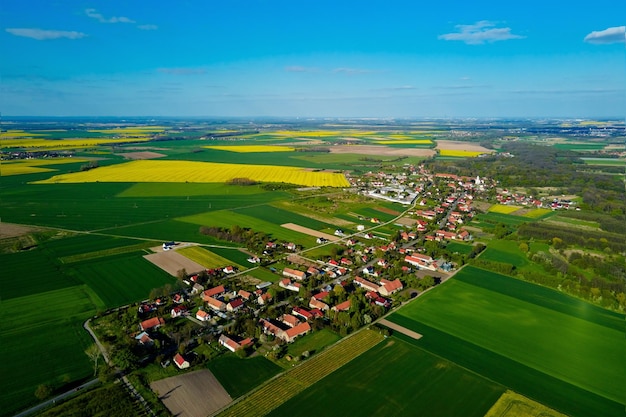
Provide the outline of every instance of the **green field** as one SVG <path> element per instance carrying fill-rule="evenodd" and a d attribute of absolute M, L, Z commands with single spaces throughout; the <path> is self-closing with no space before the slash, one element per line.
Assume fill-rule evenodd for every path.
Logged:
<path fill-rule="evenodd" d="M 606 416 L 623 415 L 624 399 L 622 387 L 626 385 L 626 377 L 624 355 L 624 316 L 567 296 L 555 291 L 477 268 L 465 267 L 450 281 L 414 301 L 391 316 L 390 320 L 423 334 L 423 338 L 413 343 L 566 414 L 576 416 L 601 415 Z"/>
<path fill-rule="evenodd" d="M 585 163 L 589 165 L 610 166 L 626 166 L 626 159 L 604 158 L 581 158 Z"/>
<path fill-rule="evenodd" d="M 143 258 L 141 253 L 131 253 L 73 265 L 77 277 L 95 291 L 106 307 L 111 308 L 146 299 L 153 288 L 160 287 L 168 283 L 172 284 L 176 280 L 164 271 Z"/>
<path fill-rule="evenodd" d="M 211 268 L 222 268 L 232 264 L 231 261 L 220 256 L 207 249 L 197 246 L 189 246 L 189 247 L 178 249 L 177 252 L 197 263 L 208 269 Z M 239 267 L 239 265 L 231 265 Z"/>
<path fill-rule="evenodd" d="M 260 219 L 278 225 L 288 223 L 293 223 L 298 225 L 316 230 L 320 230 L 334 228 L 334 226 L 311 218 L 303 216 L 293 212 L 276 207 L 267 205 L 262 205 L 248 208 L 237 209 L 236 212 Z"/>
<path fill-rule="evenodd" d="M 242 359 L 234 355 L 228 354 L 217 358 L 209 362 L 208 367 L 233 399 L 237 398 L 269 379 L 281 371 L 280 367 L 264 357 L 260 356 L 252 358 Z"/>
<path fill-rule="evenodd" d="M 606 146 L 606 144 L 600 143 L 573 143 L 569 142 L 567 143 L 561 143 L 553 144 L 552 146 L 558 149 L 570 150 L 579 151 L 594 151 L 604 149 Z"/>
<path fill-rule="evenodd" d="M 453 253 L 457 252 L 461 254 L 468 254 L 472 252 L 473 246 L 471 245 L 455 242 L 449 242 L 446 247 L 447 252 Z"/>
<path fill-rule="evenodd" d="M 340 336 L 328 329 L 324 329 L 313 332 L 306 337 L 297 339 L 296 341 L 288 345 L 288 354 L 294 357 L 300 356 L 303 352 L 307 351 L 312 355 L 321 351 L 325 347 L 337 342 L 340 338 Z"/>
<path fill-rule="evenodd" d="M 283 278 L 281 274 L 274 273 L 265 268 L 261 267 L 258 267 L 251 270 L 246 271 L 246 274 L 258 279 L 261 281 L 276 282 Z"/>
<path fill-rule="evenodd" d="M 525 254 L 520 251 L 518 242 L 505 240 L 491 240 L 488 244 L 487 248 L 479 255 L 480 259 L 511 264 L 518 268 L 520 268 L 530 264 L 530 261 L 527 259 Z"/>
<path fill-rule="evenodd" d="M 486 213 L 480 214 L 475 218 L 481 222 L 485 222 L 494 224 L 501 223 L 505 225 L 514 226 L 527 222 L 531 221 L 534 219 L 506 214 L 499 213 L 493 212 Z"/>
<path fill-rule="evenodd" d="M 321 414 L 325 416 L 399 416 L 403 415 L 438 416 L 453 416 L 457 415 L 482 417 L 504 392 L 504 388 L 450 362 L 394 337 L 374 347 L 274 410 L 268 416 L 316 416 Z"/>

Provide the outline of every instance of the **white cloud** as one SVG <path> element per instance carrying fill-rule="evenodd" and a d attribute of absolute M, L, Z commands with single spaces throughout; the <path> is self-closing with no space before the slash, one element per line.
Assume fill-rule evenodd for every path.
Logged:
<path fill-rule="evenodd" d="M 133 20 L 123 16 L 106 18 L 100 13 L 95 9 L 90 8 L 85 10 L 85 14 L 89 17 L 97 20 L 102 23 L 137 23 Z"/>
<path fill-rule="evenodd" d="M 470 25 L 456 25 L 457 32 L 449 33 L 438 36 L 438 39 L 449 41 L 461 41 L 471 45 L 485 44 L 485 42 L 492 43 L 498 41 L 517 39 L 521 39 L 525 38 L 524 36 L 512 34 L 511 32 L 511 28 L 506 27 L 498 29 L 494 23 L 487 21 L 480 21 Z"/>
<path fill-rule="evenodd" d="M 79 39 L 87 36 L 85 33 L 74 31 L 46 30 L 41 29 L 37 28 L 7 28 L 6 31 L 16 36 L 25 37 L 38 40 L 45 40 L 65 38 L 68 39 Z"/>
<path fill-rule="evenodd" d="M 138 25 L 137 27 L 142 30 L 157 30 L 158 28 L 158 26 L 157 25 L 149 24 L 141 24 L 143 25 Z"/>
<path fill-rule="evenodd" d="M 622 43 L 626 43 L 626 26 L 621 26 L 617 27 L 611 27 L 601 31 L 593 31 L 587 35 L 584 39 L 585 42 L 595 44 L 603 44 Z"/>
<path fill-rule="evenodd" d="M 358 74 L 362 74 L 375 72 L 375 71 L 367 69 L 354 68 L 340 67 L 341 68 L 336 68 L 331 71 L 334 73 L 342 73 L 351 75 Z"/>

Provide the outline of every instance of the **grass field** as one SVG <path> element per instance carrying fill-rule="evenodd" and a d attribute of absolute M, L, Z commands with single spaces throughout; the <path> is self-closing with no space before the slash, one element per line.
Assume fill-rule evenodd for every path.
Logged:
<path fill-rule="evenodd" d="M 260 145 L 243 145 L 223 146 L 215 145 L 213 146 L 206 146 L 206 148 L 232 152 L 245 153 L 275 152 L 290 152 L 294 151 L 294 147 L 282 146 Z"/>
<path fill-rule="evenodd" d="M 505 263 L 513 265 L 518 268 L 524 267 L 530 263 L 525 254 L 520 251 L 518 242 L 505 240 L 491 240 L 484 252 L 479 255 L 481 259 Z"/>
<path fill-rule="evenodd" d="M 141 160 L 113 165 L 76 173 L 56 175 L 46 180 L 38 181 L 39 184 L 48 184 L 104 182 L 140 183 L 144 182 L 181 183 L 189 182 L 196 183 L 220 183 L 227 182 L 235 178 L 250 178 L 262 182 L 281 182 L 307 186 L 347 187 L 349 184 L 344 175 L 339 173 L 315 172 L 297 167 L 200 162 L 176 160 Z"/>
<path fill-rule="evenodd" d="M 71 265 L 76 272 L 76 277 L 87 284 L 99 297 L 107 308 L 116 307 L 147 298 L 151 289 L 163 286 L 167 283 L 173 284 L 174 280 L 170 275 L 143 258 L 141 252 L 125 254 Z"/>
<path fill-rule="evenodd" d="M 626 373 L 624 369 L 624 316 L 599 308 L 549 289 L 476 268 L 466 267 L 455 275 L 454 279 L 414 301 L 391 316 L 390 320 L 425 335 L 416 345 L 453 361 L 529 397 L 569 415 L 580 416 L 596 415 L 611 416 L 623 415 L 624 403 L 622 387 L 626 385 Z"/>
<path fill-rule="evenodd" d="M 265 381 L 277 374 L 283 369 L 264 357 L 260 356 L 252 358 L 242 359 L 234 355 L 228 354 L 219 357 L 209 362 L 207 366 L 233 399 L 240 397 Z"/>
<path fill-rule="evenodd" d="M 451 242 L 446 245 L 446 250 L 452 253 L 459 252 L 457 253 L 464 254 L 468 254 L 472 251 L 473 247 L 474 246 L 466 244 L 455 242 Z"/>
<path fill-rule="evenodd" d="M 320 231 L 324 229 L 334 229 L 335 226 L 283 209 L 278 207 L 267 205 L 263 205 L 245 208 L 236 209 L 236 212 L 250 216 L 272 223 L 279 225 L 287 223 L 292 223 L 312 229 Z"/>
<path fill-rule="evenodd" d="M 492 212 L 487 212 L 489 213 L 480 214 L 476 217 L 479 221 L 483 221 L 489 223 L 495 224 L 500 223 L 507 225 L 516 226 L 525 222 L 533 221 L 532 219 L 514 215 Z"/>
<path fill-rule="evenodd" d="M 552 209 L 538 208 L 527 212 L 523 214 L 523 217 L 527 217 L 533 219 L 537 219 L 545 217 L 553 213 Z"/>
<path fill-rule="evenodd" d="M 408 415 L 431 416 L 449 416 L 462 415 L 468 417 L 482 417 L 503 392 L 504 388 L 454 364 L 422 350 L 397 338 L 393 337 L 381 343 L 285 403 L 268 415 L 273 417 L 284 416 L 315 416 L 321 413 L 325 416 L 395 416 Z"/>
<path fill-rule="evenodd" d="M 340 336 L 328 329 L 321 329 L 323 330 L 315 331 L 306 337 L 298 339 L 294 342 L 288 345 L 288 354 L 294 357 L 300 356 L 303 352 L 307 351 L 312 355 L 321 351 L 325 347 L 337 342 L 340 338 Z"/>
<path fill-rule="evenodd" d="M 267 269 L 262 267 L 258 267 L 253 269 L 246 272 L 246 274 L 263 281 L 273 282 L 277 282 L 284 277 L 283 276 L 272 272 Z"/>
<path fill-rule="evenodd" d="M 222 257 L 204 248 L 197 246 L 189 246 L 189 247 L 178 249 L 177 252 L 208 269 L 213 268 L 222 268 L 231 265 L 242 269 L 241 265 L 234 264 L 229 260 Z"/>
<path fill-rule="evenodd" d="M 585 163 L 589 165 L 610 166 L 626 166 L 626 159 L 603 158 L 581 158 Z"/>
<path fill-rule="evenodd" d="M 527 417 L 531 416 L 548 417 L 567 417 L 567 416 L 529 399 L 512 391 L 507 391 L 502 395 L 489 411 L 485 415 L 485 417 Z"/>

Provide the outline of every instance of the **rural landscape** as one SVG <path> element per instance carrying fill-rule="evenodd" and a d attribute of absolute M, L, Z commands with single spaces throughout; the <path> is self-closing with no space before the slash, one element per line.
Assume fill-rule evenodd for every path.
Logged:
<path fill-rule="evenodd" d="M 626 406 L 625 316 L 626 312 L 626 139 L 623 119 L 497 119 L 257 118 L 242 119 L 109 117 L 89 118 L 4 117 L 0 130 L 0 318 L 0 351 L 4 360 L 0 380 L 0 415 L 204 416 L 408 415 L 490 417 L 545 416 L 624 416 Z"/>

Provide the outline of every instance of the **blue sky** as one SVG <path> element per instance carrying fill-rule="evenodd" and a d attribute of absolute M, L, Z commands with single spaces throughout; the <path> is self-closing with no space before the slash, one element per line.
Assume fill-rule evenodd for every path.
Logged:
<path fill-rule="evenodd" d="M 625 1 L 599 0 L 589 3 L 542 1 L 451 1 L 441 2 L 401 1 L 196 0 L 160 1 L 1 0 L 0 5 L 0 109 L 4 115 L 67 116 L 221 116 L 376 117 L 623 117 L 626 110 Z"/>

